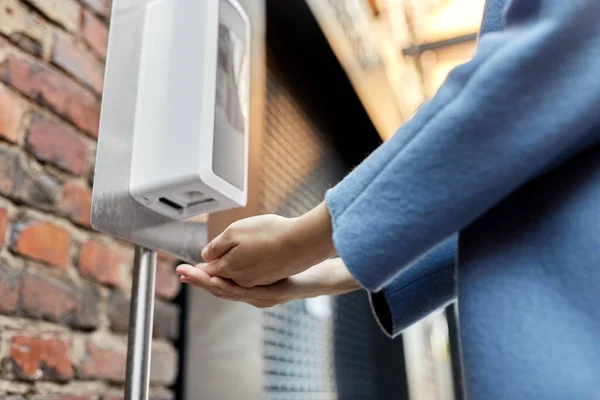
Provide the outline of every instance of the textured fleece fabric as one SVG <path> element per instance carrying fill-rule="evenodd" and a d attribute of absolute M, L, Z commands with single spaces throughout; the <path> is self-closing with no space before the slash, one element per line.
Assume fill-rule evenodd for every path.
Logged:
<path fill-rule="evenodd" d="M 402 272 L 380 291 L 370 293 L 371 306 L 378 323 L 384 332 L 391 337 L 395 337 L 406 327 L 454 301 L 456 297 L 455 264 L 456 259 L 457 235 L 454 235 L 427 253 L 411 266 Z"/>
<path fill-rule="evenodd" d="M 488 0 L 475 58 L 454 70 L 437 93 L 399 131 L 325 196 L 333 219 L 335 247 L 355 278 L 370 292 L 383 292 L 392 320 L 391 332 L 396 334 L 422 316 L 446 303 L 452 280 L 446 262 L 428 263 L 428 251 L 438 252 L 445 239 L 459 231 L 456 270 L 464 380 L 468 400 L 525 399 L 600 399 L 600 145 L 600 0 Z"/>

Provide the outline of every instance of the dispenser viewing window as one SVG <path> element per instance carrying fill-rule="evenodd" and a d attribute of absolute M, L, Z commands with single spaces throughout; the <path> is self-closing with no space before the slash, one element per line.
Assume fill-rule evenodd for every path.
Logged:
<path fill-rule="evenodd" d="M 247 201 L 248 169 L 250 67 L 250 24 L 247 16 L 237 0 L 164 0 L 149 4 L 145 18 L 137 91 L 130 188 L 131 196 L 142 204 L 165 216 L 176 219 L 186 219 L 198 214 L 245 206 Z"/>
<path fill-rule="evenodd" d="M 248 119 L 244 113 L 247 109 L 247 104 L 248 74 L 249 68 L 243 38 L 236 31 L 231 29 L 224 19 L 220 19 L 218 42 L 216 92 L 215 117 L 215 134 L 213 146 L 213 171 L 218 176 L 241 190 L 244 190 L 246 171 L 246 166 L 244 162 L 246 127 Z M 221 5 L 220 10 L 221 18 L 228 12 Z M 224 156 L 229 153 L 234 156 Z"/>

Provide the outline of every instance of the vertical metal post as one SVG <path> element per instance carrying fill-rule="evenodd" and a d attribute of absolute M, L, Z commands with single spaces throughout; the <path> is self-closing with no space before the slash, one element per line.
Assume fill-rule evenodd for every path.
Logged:
<path fill-rule="evenodd" d="M 156 252 L 142 247 L 136 246 L 133 274 L 133 281 L 130 313 L 125 391 L 125 400 L 148 400 L 149 387 L 152 335 L 156 273 Z"/>

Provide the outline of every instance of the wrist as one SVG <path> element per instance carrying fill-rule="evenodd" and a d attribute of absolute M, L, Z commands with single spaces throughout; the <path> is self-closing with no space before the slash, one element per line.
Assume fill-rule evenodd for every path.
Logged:
<path fill-rule="evenodd" d="M 332 262 L 332 271 L 334 278 L 338 283 L 340 289 L 344 290 L 344 293 L 356 290 L 363 288 L 358 281 L 351 274 L 341 258 L 336 258 L 331 260 Z"/>
<path fill-rule="evenodd" d="M 321 265 L 324 267 L 325 275 L 323 282 L 325 294 L 330 295 L 338 295 L 348 293 L 362 288 L 360 284 L 354 278 L 350 273 L 343 261 L 339 258 L 335 258 L 324 261 Z"/>
<path fill-rule="evenodd" d="M 330 214 L 325 202 L 322 203 L 302 216 L 291 219 L 291 228 L 289 238 L 291 245 L 299 251 L 310 256 L 313 265 L 333 256 L 337 253 L 332 240 L 333 230 Z"/>

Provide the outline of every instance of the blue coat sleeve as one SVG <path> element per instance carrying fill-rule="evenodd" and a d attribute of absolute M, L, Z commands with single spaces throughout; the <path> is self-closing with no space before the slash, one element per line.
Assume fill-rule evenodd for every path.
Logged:
<path fill-rule="evenodd" d="M 447 305 L 456 299 L 455 266 L 457 243 L 457 235 L 453 235 L 419 259 L 412 267 L 402 272 L 385 286 L 381 291 L 370 294 L 371 305 L 375 316 L 382 330 L 391 337 L 395 337 L 409 326 L 437 310 Z"/>
<path fill-rule="evenodd" d="M 475 220 L 517 188 L 544 172 L 598 142 L 600 129 L 592 129 L 600 124 L 600 23 L 600 2 L 596 0 L 512 0 L 505 11 L 505 30 L 482 35 L 474 58 L 451 73 L 434 98 L 423 106 L 399 131 L 326 195 L 334 227 L 333 239 L 338 253 L 358 281 L 370 291 L 377 291 L 431 249 Z"/>

